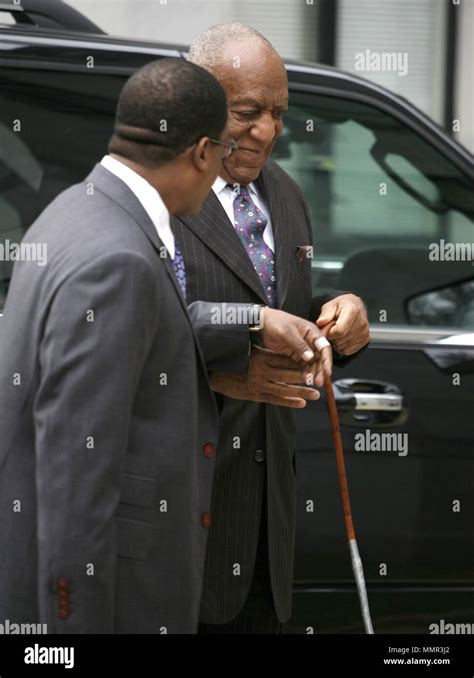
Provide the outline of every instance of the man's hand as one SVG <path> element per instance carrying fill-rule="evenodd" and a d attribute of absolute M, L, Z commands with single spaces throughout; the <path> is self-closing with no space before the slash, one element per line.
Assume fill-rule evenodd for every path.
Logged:
<path fill-rule="evenodd" d="M 319 392 L 311 388 L 294 385 L 307 383 L 311 384 L 317 381 L 321 386 L 322 380 L 321 361 L 317 359 L 310 364 L 304 363 L 297 363 L 291 359 L 254 346 L 250 356 L 248 373 L 244 375 L 226 373 L 212 372 L 210 378 L 212 390 L 231 398 L 261 402 L 293 408 L 304 408 L 308 400 L 317 400 L 320 396 Z"/>
<path fill-rule="evenodd" d="M 327 346 L 320 351 L 316 347 L 316 342 L 323 334 L 314 323 L 282 311 L 266 307 L 261 310 L 264 314 L 264 326 L 260 333 L 260 339 L 263 347 L 273 352 L 290 358 L 295 362 L 312 362 L 315 358 L 315 350 L 316 355 L 320 354 L 321 361 L 320 370 L 322 377 L 316 384 L 321 387 L 324 374 L 330 377 L 332 370 L 332 354 L 331 347 Z"/>
<path fill-rule="evenodd" d="M 323 330 L 332 322 L 333 325 L 325 335 L 332 343 L 337 352 L 344 355 L 350 355 L 356 352 L 366 345 L 370 339 L 368 318 L 365 306 L 361 299 L 353 294 L 345 294 L 337 297 L 322 306 L 320 315 L 316 322 L 317 326 Z"/>

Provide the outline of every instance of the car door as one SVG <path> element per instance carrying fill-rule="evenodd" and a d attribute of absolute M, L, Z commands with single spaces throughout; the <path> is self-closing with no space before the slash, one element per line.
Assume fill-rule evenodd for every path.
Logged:
<path fill-rule="evenodd" d="M 474 577 L 472 511 L 474 432 L 474 244 L 472 183 L 446 141 L 446 154 L 438 133 L 435 140 L 429 125 L 398 106 L 391 111 L 369 87 L 356 97 L 328 88 L 290 85 L 290 108 L 274 158 L 302 187 L 309 205 L 314 233 L 313 292 L 334 288 L 353 291 L 366 301 L 373 339 L 368 349 L 344 368 L 335 368 L 333 377 L 339 409 L 354 522 L 368 587 L 375 632 L 430 632 L 444 622 L 474 623 Z M 286 632 L 363 632 L 344 525 L 329 419 L 323 398 L 297 414 L 297 456 L 298 501 L 294 601 L 294 612 Z"/>

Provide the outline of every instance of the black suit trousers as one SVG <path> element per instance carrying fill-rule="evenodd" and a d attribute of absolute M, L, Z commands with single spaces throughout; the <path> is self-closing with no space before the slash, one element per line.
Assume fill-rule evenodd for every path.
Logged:
<path fill-rule="evenodd" d="M 198 634 L 275 634 L 280 633 L 281 626 L 275 610 L 270 579 L 268 548 L 267 514 L 267 495 L 265 482 L 265 488 L 263 494 L 263 501 L 255 565 L 251 584 L 248 595 L 243 607 L 235 619 L 229 622 L 221 624 L 199 623 Z"/>

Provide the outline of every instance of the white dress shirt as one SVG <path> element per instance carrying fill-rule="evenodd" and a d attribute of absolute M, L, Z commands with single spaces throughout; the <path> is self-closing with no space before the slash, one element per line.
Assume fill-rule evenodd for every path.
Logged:
<path fill-rule="evenodd" d="M 175 239 L 170 224 L 170 214 L 157 190 L 147 181 L 141 176 L 123 163 L 107 154 L 101 161 L 101 165 L 124 182 L 136 196 L 153 223 L 160 239 L 166 248 L 172 260 L 175 256 Z"/>
<path fill-rule="evenodd" d="M 222 177 L 218 176 L 213 185 L 212 189 L 219 200 L 233 226 L 235 227 L 235 222 L 233 204 L 235 194 L 232 189 Z M 248 185 L 249 194 L 252 200 L 263 214 L 267 220 L 267 224 L 264 231 L 263 236 L 264 241 L 271 250 L 275 253 L 274 239 L 270 214 L 268 209 L 258 192 L 253 182 Z"/>

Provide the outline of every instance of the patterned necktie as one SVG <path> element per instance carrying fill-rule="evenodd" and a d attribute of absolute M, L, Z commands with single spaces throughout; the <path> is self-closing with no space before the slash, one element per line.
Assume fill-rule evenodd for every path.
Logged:
<path fill-rule="evenodd" d="M 269 306 L 276 307 L 277 299 L 276 294 L 275 255 L 265 242 L 263 236 L 264 231 L 268 222 L 266 218 L 251 199 L 247 186 L 241 185 L 238 193 L 234 199 L 233 206 L 236 231 L 243 244 L 259 278 L 268 301 Z M 227 184 L 232 188 L 234 188 L 231 184 Z"/>
<path fill-rule="evenodd" d="M 172 261 L 174 270 L 176 276 L 183 295 L 184 299 L 186 299 L 186 270 L 183 256 L 180 250 L 176 244 L 175 246 L 175 256 Z"/>

